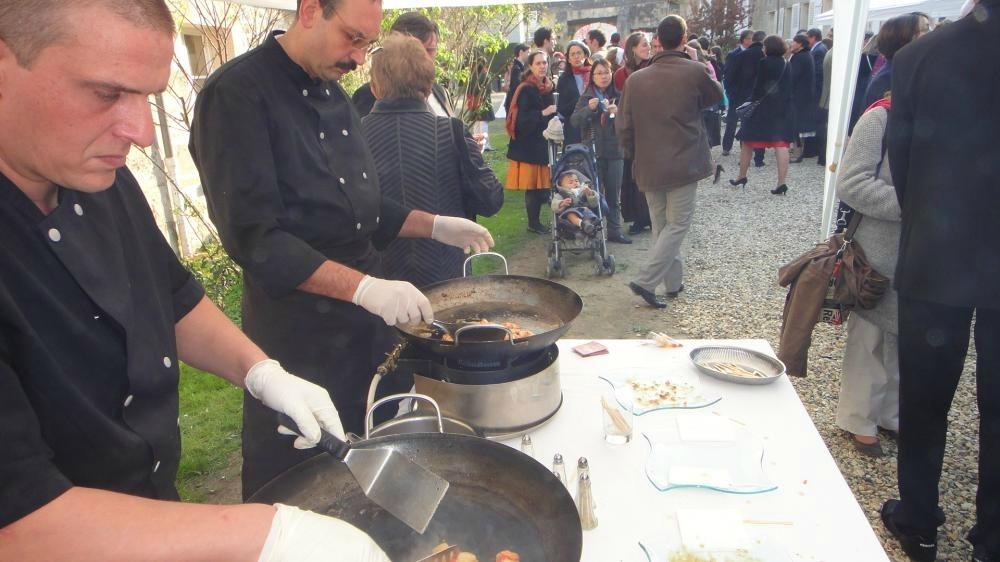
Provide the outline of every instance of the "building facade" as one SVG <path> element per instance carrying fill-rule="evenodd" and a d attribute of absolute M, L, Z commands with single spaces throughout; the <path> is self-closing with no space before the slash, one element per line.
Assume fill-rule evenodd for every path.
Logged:
<path fill-rule="evenodd" d="M 756 0 L 751 13 L 753 29 L 760 30 L 789 39 L 799 30 L 817 27 L 825 30 L 829 26 L 817 25 L 815 20 L 816 16 L 833 9 L 834 0 Z"/>
<path fill-rule="evenodd" d="M 624 38 L 633 31 L 654 31 L 662 18 L 671 14 L 677 14 L 687 18 L 691 16 L 698 0 L 670 0 L 666 1 L 630 0 L 587 0 L 548 4 L 560 28 L 555 30 L 558 36 L 557 43 L 564 45 L 579 29 L 597 24 L 606 24 L 600 26 L 604 31 L 612 28 Z"/>

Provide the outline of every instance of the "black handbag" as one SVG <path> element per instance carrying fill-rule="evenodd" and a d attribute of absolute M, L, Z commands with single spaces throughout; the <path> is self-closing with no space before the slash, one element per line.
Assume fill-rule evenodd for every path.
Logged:
<path fill-rule="evenodd" d="M 783 69 L 778 78 L 771 86 L 765 94 L 765 95 L 758 99 L 753 101 L 746 101 L 734 109 L 738 120 L 745 123 L 746 120 L 750 119 L 757 108 L 769 95 L 773 94 L 784 75 L 787 69 L 788 65 L 787 61 L 784 61 Z"/>

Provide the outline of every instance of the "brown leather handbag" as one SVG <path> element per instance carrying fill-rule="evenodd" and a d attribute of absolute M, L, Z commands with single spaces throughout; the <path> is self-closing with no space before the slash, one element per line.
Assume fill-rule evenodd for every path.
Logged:
<path fill-rule="evenodd" d="M 872 309 L 889 288 L 890 280 L 877 272 L 869 263 L 859 243 L 853 239 L 861 217 L 860 213 L 855 213 L 846 231 L 832 236 L 779 269 L 778 281 L 781 286 L 789 288 L 783 312 L 778 357 L 785 363 L 788 374 L 794 376 L 805 376 L 807 368 L 807 355 L 811 342 L 811 335 L 816 323 L 821 322 L 837 325 L 844 323 L 851 308 Z"/>

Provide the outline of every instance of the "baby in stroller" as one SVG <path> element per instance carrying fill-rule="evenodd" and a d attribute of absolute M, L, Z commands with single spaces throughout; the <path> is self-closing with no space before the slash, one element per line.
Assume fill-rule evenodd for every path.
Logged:
<path fill-rule="evenodd" d="M 558 228 L 571 238 L 580 232 L 590 237 L 601 229 L 601 222 L 594 210 L 598 209 L 600 198 L 586 177 L 581 180 L 580 174 L 575 171 L 565 171 L 558 177 L 557 184 L 553 191 L 551 206 L 558 219 Z"/>

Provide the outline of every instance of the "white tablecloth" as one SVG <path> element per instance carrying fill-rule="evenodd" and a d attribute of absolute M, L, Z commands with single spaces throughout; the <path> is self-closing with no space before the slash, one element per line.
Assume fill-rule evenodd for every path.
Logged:
<path fill-rule="evenodd" d="M 561 453 L 566 460 L 568 479 L 575 479 L 577 458 L 584 455 L 589 461 L 599 524 L 596 529 L 584 532 L 583 560 L 587 562 L 646 561 L 637 542 L 679 545 L 676 512 L 678 508 L 736 509 L 744 519 L 769 523 L 743 525 L 752 543 L 787 554 L 787 559 L 806 561 L 880 561 L 889 560 L 787 377 L 765 386 L 738 385 L 700 375 L 687 355 L 693 347 L 709 344 L 734 344 L 774 355 L 766 340 L 684 341 L 681 349 L 663 349 L 642 340 L 601 340 L 611 353 L 582 359 L 570 349 L 587 340 L 561 340 L 559 358 L 564 400 L 560 410 L 549 423 L 531 432 L 536 459 L 550 467 L 554 453 Z M 765 469 L 779 487 L 775 491 L 752 495 L 728 494 L 710 490 L 689 488 L 660 492 L 649 482 L 643 470 L 649 447 L 641 432 L 676 423 L 675 416 L 702 415 L 711 411 L 746 424 L 751 432 L 763 440 Z M 722 401 L 703 409 L 654 411 L 636 418 L 636 436 L 628 445 L 614 446 L 604 443 L 598 394 L 604 383 L 598 375 L 631 367 L 662 369 L 664 373 L 686 372 L 697 376 L 705 391 L 722 394 Z M 504 442 L 519 448 L 519 439 Z"/>

